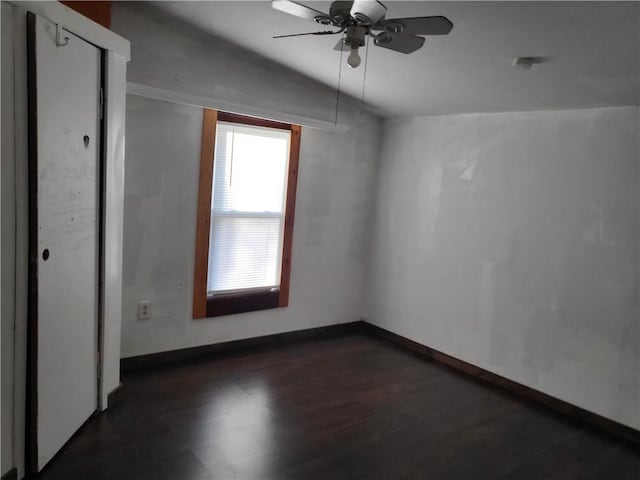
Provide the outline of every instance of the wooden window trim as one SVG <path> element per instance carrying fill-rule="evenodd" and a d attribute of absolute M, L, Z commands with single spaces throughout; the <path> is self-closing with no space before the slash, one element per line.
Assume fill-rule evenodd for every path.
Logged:
<path fill-rule="evenodd" d="M 210 109 L 203 109 L 203 125 L 201 143 L 201 152 L 199 176 L 199 185 L 196 234 L 195 261 L 193 295 L 193 318 L 205 318 L 207 313 L 207 270 L 208 260 L 212 189 L 213 169 L 213 163 L 218 112 Z"/>
<path fill-rule="evenodd" d="M 292 130 L 292 125 L 290 124 L 264 119 L 246 116 L 230 113 L 218 111 L 218 121 L 236 123 L 254 126 L 280 129 L 285 130 Z"/>
<path fill-rule="evenodd" d="M 192 319 L 199 319 L 288 306 L 289 300 L 293 236 L 301 128 L 300 126 L 269 120 L 216 111 L 211 109 L 203 109 L 203 123 L 197 216 Z M 207 278 L 212 190 L 216 129 L 218 121 L 222 121 L 257 126 L 291 130 L 284 219 L 284 228 L 280 288 L 211 296 L 207 296 Z"/>

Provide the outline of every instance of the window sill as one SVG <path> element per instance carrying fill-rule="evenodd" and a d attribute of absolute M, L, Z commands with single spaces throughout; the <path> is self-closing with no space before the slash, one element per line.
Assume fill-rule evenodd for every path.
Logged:
<path fill-rule="evenodd" d="M 274 290 L 270 289 L 262 291 L 256 291 L 248 293 L 240 293 L 212 296 L 207 297 L 206 314 L 207 317 L 214 317 L 256 311 L 278 308 L 285 305 L 280 305 L 280 290 Z"/>

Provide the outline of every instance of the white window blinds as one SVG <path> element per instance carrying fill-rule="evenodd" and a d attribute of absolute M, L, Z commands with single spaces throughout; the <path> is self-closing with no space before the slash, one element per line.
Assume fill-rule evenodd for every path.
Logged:
<path fill-rule="evenodd" d="M 287 171 L 288 165 L 290 131 L 222 122 L 218 122 L 216 132 L 216 143 L 214 163 L 207 286 L 208 294 L 231 293 L 279 286 L 280 281 Z"/>

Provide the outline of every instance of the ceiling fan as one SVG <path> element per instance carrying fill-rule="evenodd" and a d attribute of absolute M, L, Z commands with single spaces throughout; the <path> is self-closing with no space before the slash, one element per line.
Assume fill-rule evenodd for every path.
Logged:
<path fill-rule="evenodd" d="M 352 68 L 356 68 L 361 62 L 357 49 L 365 45 L 365 39 L 367 35 L 372 37 L 376 46 L 407 54 L 411 53 L 421 48 L 425 42 L 425 38 L 418 35 L 446 35 L 453 29 L 453 23 L 444 16 L 435 16 L 389 19 L 384 19 L 388 8 L 377 0 L 334 1 L 331 5 L 329 13 L 327 14 L 291 0 L 272 0 L 272 7 L 278 10 L 295 16 L 313 21 L 324 26 L 335 27 L 339 30 L 332 30 L 277 36 L 273 38 L 280 38 L 307 35 L 329 35 L 345 33 L 343 37 L 336 46 L 336 50 L 352 50 L 346 63 Z"/>

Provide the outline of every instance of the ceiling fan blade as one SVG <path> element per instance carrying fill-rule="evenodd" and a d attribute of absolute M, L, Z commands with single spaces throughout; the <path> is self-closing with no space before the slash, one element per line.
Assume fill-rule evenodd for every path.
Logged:
<path fill-rule="evenodd" d="M 334 48 L 334 50 L 339 51 L 349 51 L 350 49 L 350 47 L 344 43 L 344 38 L 341 38 Z"/>
<path fill-rule="evenodd" d="M 443 16 L 432 16 L 428 17 L 416 17 L 410 18 L 388 19 L 381 23 L 384 30 L 393 33 L 398 33 L 420 35 L 446 35 L 452 30 L 453 24 L 450 20 Z"/>
<path fill-rule="evenodd" d="M 421 48 L 425 42 L 424 38 L 419 36 L 402 34 L 396 34 L 392 35 L 384 33 L 374 38 L 375 45 L 402 53 L 409 54 Z"/>
<path fill-rule="evenodd" d="M 343 30 L 340 30 L 336 31 L 327 31 L 311 32 L 292 34 L 290 34 L 274 36 L 271 38 L 283 38 L 299 36 L 312 35 L 331 35 L 335 34 L 342 33 Z"/>
<path fill-rule="evenodd" d="M 313 21 L 318 17 L 324 18 L 328 17 L 327 14 L 293 1 L 289 0 L 272 0 L 272 7 L 277 10 L 294 16 Z"/>

